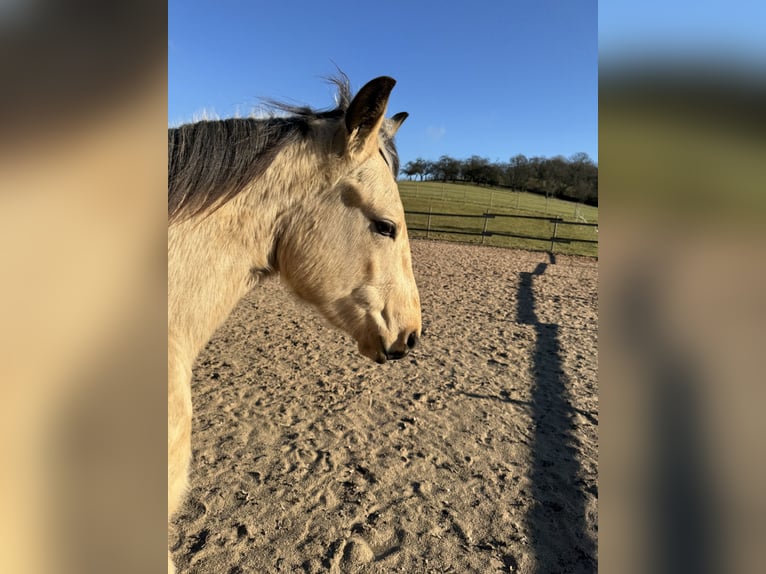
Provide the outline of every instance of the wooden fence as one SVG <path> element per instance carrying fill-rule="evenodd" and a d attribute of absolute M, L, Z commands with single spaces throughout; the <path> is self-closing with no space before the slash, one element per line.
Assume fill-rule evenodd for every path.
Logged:
<path fill-rule="evenodd" d="M 430 211 L 405 211 L 405 215 L 427 216 L 426 226 L 408 225 L 408 231 L 425 232 L 427 238 L 436 233 L 475 236 L 481 236 L 481 244 L 485 244 L 485 238 L 493 236 L 550 242 L 549 252 L 554 252 L 556 244 L 560 243 L 565 244 L 577 243 L 588 244 L 598 244 L 598 239 L 591 239 L 561 236 L 560 229 L 568 226 L 591 227 L 597 233 L 598 223 L 566 221 L 561 217 L 501 214 L 486 212 L 482 214 L 462 214 L 440 213 Z M 541 223 L 533 229 L 543 230 L 542 222 L 550 222 L 549 234 L 540 236 L 524 232 L 513 227 L 530 227 L 528 226 L 516 226 L 506 223 L 503 230 L 490 228 L 490 221 L 500 219 L 516 219 L 537 221 Z M 461 218 L 463 226 L 436 226 L 432 225 L 433 218 Z M 477 220 L 477 226 L 465 225 L 465 220 Z"/>

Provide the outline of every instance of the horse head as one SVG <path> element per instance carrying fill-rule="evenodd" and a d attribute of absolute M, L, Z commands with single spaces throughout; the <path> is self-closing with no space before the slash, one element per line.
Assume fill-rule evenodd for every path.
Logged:
<path fill-rule="evenodd" d="M 413 273 L 409 242 L 403 207 L 397 185 L 398 159 L 392 138 L 408 115 L 402 112 L 386 120 L 385 112 L 395 80 L 383 76 L 366 84 L 350 102 L 343 115 L 321 120 L 325 124 L 312 128 L 327 155 L 323 162 L 333 174 L 319 189 L 310 190 L 310 199 L 298 206 L 288 220 L 289 232 L 283 233 L 278 249 L 279 270 L 284 282 L 302 299 L 313 305 L 334 325 L 354 337 L 362 354 L 379 363 L 404 357 L 416 345 L 421 333 L 421 315 L 419 295 Z"/>

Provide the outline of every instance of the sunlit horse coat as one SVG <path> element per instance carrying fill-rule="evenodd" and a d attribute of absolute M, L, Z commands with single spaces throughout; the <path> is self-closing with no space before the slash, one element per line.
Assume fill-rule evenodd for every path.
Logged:
<path fill-rule="evenodd" d="M 408 114 L 383 117 L 395 80 L 383 76 L 366 84 L 352 100 L 346 78 L 336 80 L 339 90 L 337 109 L 325 112 L 279 105 L 289 115 L 264 119 L 233 119 L 185 125 L 168 131 L 169 176 L 168 208 L 168 517 L 178 509 L 187 487 L 191 450 L 191 368 L 198 353 L 239 300 L 263 277 L 277 273 L 297 296 L 313 305 L 331 323 L 354 337 L 362 354 L 379 363 L 403 357 L 416 344 L 421 332 L 420 300 L 413 276 L 407 230 L 396 181 L 399 161 L 392 138 Z"/>

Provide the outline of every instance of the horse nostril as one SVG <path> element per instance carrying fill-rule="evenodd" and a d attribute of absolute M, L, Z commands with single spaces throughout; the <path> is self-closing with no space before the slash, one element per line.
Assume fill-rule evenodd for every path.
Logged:
<path fill-rule="evenodd" d="M 408 348 L 412 349 L 416 346 L 418 339 L 417 334 L 414 332 L 409 335 L 409 336 L 406 343 Z"/>

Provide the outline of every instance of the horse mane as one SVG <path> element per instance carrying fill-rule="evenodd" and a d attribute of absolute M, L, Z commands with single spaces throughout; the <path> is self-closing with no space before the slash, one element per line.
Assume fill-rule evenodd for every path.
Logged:
<path fill-rule="evenodd" d="M 265 101 L 268 107 L 283 114 L 261 119 L 249 118 L 197 122 L 168 129 L 168 219 L 170 223 L 215 210 L 239 194 L 250 183 L 264 173 L 282 149 L 307 137 L 313 120 L 343 117 L 352 99 L 350 86 L 347 76 L 341 74 L 328 80 L 337 86 L 336 105 L 334 109 L 322 111 L 303 106 L 296 106 L 270 100 Z"/>

